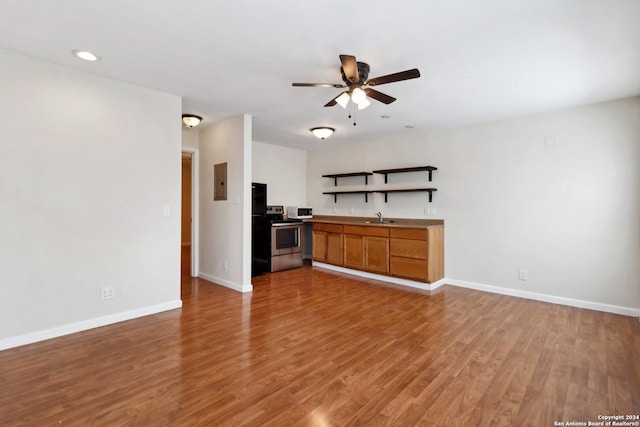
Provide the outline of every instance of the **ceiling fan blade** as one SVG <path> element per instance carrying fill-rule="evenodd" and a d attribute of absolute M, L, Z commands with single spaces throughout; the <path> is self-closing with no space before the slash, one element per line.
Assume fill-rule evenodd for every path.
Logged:
<path fill-rule="evenodd" d="M 326 104 L 325 103 L 324 107 L 329 107 L 333 106 L 337 104 L 337 99 L 344 94 L 348 92 L 344 91 L 343 91 Z"/>
<path fill-rule="evenodd" d="M 347 87 L 343 84 L 339 84 L 321 83 L 292 83 L 292 86 L 297 87 L 323 87 L 338 88 L 342 88 Z"/>
<path fill-rule="evenodd" d="M 413 69 L 405 71 L 387 75 L 370 79 L 364 84 L 372 86 L 386 84 L 394 82 L 406 80 L 420 77 L 420 73 L 418 69 Z"/>
<path fill-rule="evenodd" d="M 341 62 L 343 71 L 348 81 L 352 83 L 360 81 L 358 70 L 356 59 L 354 56 L 348 55 L 339 55 Z"/>
<path fill-rule="evenodd" d="M 395 101 L 397 99 L 395 98 L 390 96 L 370 88 L 366 88 L 365 93 L 370 97 L 385 104 L 389 104 Z"/>

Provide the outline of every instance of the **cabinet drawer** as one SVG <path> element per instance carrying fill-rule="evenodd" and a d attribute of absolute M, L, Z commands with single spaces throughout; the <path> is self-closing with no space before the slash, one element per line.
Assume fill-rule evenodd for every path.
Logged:
<path fill-rule="evenodd" d="M 390 274 L 396 276 L 423 281 L 426 281 L 427 277 L 427 264 L 426 260 L 422 260 L 392 256 L 390 258 Z"/>
<path fill-rule="evenodd" d="M 400 228 L 394 228 L 396 227 L 390 229 L 390 237 L 393 238 L 420 240 L 426 241 L 428 238 L 428 229 Z"/>
<path fill-rule="evenodd" d="M 343 231 L 343 225 L 341 224 L 319 223 L 313 223 L 311 228 L 315 231 L 323 231 L 331 233 L 342 233 Z"/>
<path fill-rule="evenodd" d="M 387 227 L 363 226 L 351 225 L 344 225 L 344 234 L 353 234 L 363 236 L 389 237 L 389 228 Z"/>
<path fill-rule="evenodd" d="M 390 255 L 393 256 L 403 257 L 426 260 L 427 258 L 427 243 L 422 240 L 416 240 L 402 239 L 390 238 Z"/>

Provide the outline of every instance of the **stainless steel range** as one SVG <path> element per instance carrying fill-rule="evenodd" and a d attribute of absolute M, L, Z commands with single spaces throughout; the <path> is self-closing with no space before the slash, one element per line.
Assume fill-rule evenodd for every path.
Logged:
<path fill-rule="evenodd" d="M 284 219 L 284 206 L 275 206 L 267 206 L 266 215 L 271 227 L 270 240 L 270 271 L 273 272 L 296 267 L 303 266 L 302 239 L 302 220 L 298 219 Z"/>

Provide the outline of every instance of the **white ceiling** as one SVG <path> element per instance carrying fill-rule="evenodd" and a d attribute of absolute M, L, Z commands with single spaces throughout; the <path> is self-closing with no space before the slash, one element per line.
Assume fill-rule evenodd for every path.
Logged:
<path fill-rule="evenodd" d="M 270 1 L 248 0 L 0 0 L 0 48 L 183 97 L 183 112 L 204 116 L 203 126 L 241 113 L 253 115 L 253 140 L 311 150 L 319 145 L 366 141 L 374 136 L 423 132 L 436 128 L 466 125 L 640 94 L 640 0 L 367 0 L 274 0 Z M 356 114 L 357 127 L 347 117 L 347 112 L 338 106 L 322 107 L 342 90 L 331 88 L 293 88 L 291 82 L 341 83 L 338 54 L 349 54 L 370 65 L 370 78 L 418 67 L 422 78 L 375 87 L 399 100 L 389 106 L 373 101 L 371 107 Z M 321 144 L 309 133 L 309 128 L 324 125 L 338 129 L 332 137 Z M 91 64 L 73 57 L 72 49 L 91 49 L 103 59 Z"/>

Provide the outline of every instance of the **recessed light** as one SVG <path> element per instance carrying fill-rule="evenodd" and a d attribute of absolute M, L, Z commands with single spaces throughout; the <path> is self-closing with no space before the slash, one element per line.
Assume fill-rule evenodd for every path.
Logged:
<path fill-rule="evenodd" d="M 89 61 L 97 61 L 101 59 L 99 56 L 89 51 L 85 50 L 76 49 L 71 52 L 77 57 L 84 60 Z"/>

